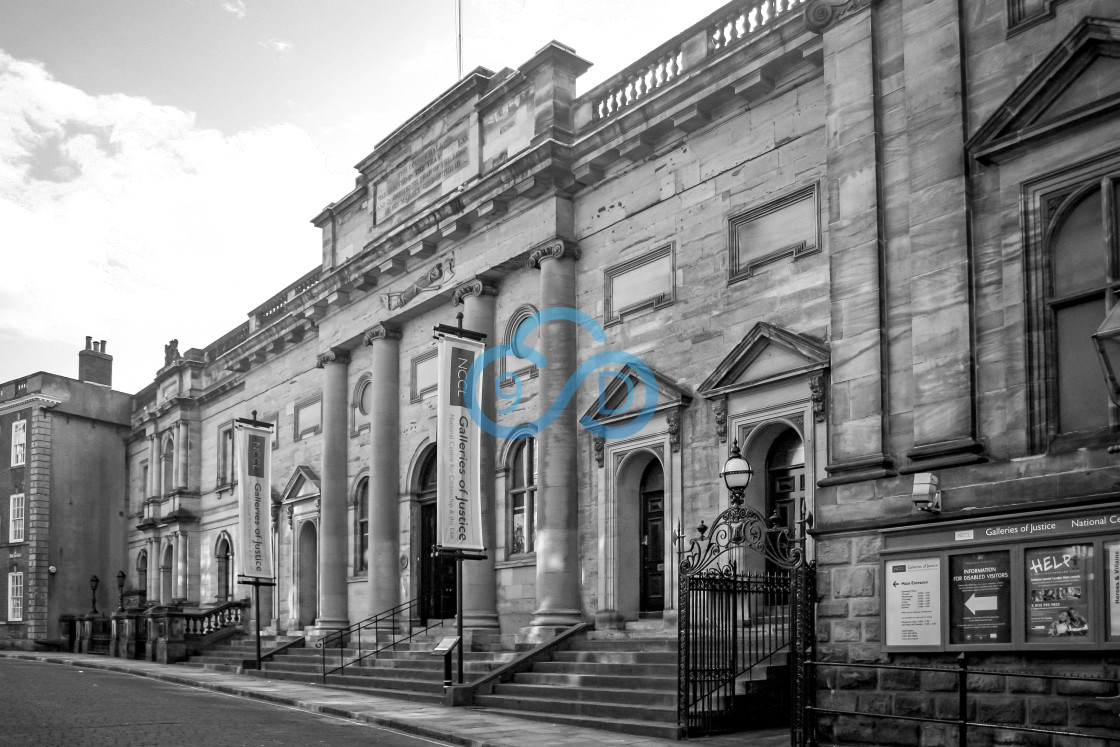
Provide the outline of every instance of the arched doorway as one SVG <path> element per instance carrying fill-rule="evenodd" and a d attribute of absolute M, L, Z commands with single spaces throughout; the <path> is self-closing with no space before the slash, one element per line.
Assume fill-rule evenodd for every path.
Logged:
<path fill-rule="evenodd" d="M 787 531 L 793 536 L 801 498 L 806 495 L 805 452 L 804 441 L 795 429 L 787 427 L 774 440 L 767 454 L 766 462 L 767 494 L 766 515 Z"/>
<path fill-rule="evenodd" d="M 136 564 L 137 582 L 137 589 L 141 592 L 140 605 L 146 604 L 148 591 L 148 554 L 146 550 L 142 550 L 138 555 Z"/>
<path fill-rule="evenodd" d="M 313 521 L 305 521 L 300 525 L 297 546 L 298 569 L 297 574 L 297 624 L 302 627 L 313 625 L 318 613 L 318 567 L 317 530 Z"/>
<path fill-rule="evenodd" d="M 174 558 L 174 545 L 167 542 L 161 554 L 161 560 L 159 569 L 160 573 L 160 597 L 158 601 L 162 604 L 170 604 L 174 597 L 173 578 L 173 572 L 175 567 Z"/>
<path fill-rule="evenodd" d="M 664 469 L 658 460 L 652 459 L 642 474 L 639 487 L 640 575 L 640 594 L 639 613 L 659 613 L 664 611 L 665 580 L 664 543 L 664 498 L 665 492 Z"/>
<path fill-rule="evenodd" d="M 456 615 L 456 593 L 455 561 L 438 556 L 433 557 L 432 549 L 438 539 L 437 520 L 437 449 L 431 446 L 421 459 L 413 494 L 419 510 L 419 559 L 420 577 L 419 581 L 420 615 L 423 622 L 432 619 L 445 619 Z"/>

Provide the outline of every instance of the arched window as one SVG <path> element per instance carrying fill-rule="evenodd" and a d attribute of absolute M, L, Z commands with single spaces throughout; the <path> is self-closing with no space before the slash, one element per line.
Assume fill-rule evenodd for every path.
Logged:
<path fill-rule="evenodd" d="M 142 550 L 137 557 L 136 568 L 138 589 L 146 594 L 148 586 L 148 554 L 146 550 Z"/>
<path fill-rule="evenodd" d="M 232 545 L 228 536 L 223 533 L 219 539 L 216 547 L 215 556 L 216 560 L 215 564 L 216 598 L 220 601 L 227 601 L 232 598 L 231 593 L 231 574 L 233 554 Z"/>
<path fill-rule="evenodd" d="M 524 357 L 522 348 L 514 345 L 511 352 L 517 357 L 509 359 L 507 366 L 507 356 L 502 356 L 499 360 L 499 382 L 504 384 L 506 371 L 524 378 L 531 378 L 539 375 L 536 367 L 519 359 Z M 516 309 L 510 316 L 505 332 L 504 342 L 512 344 L 517 330 L 527 320 L 538 312 L 535 306 L 527 304 Z M 528 334 L 523 343 L 523 348 L 538 349 L 538 336 L 539 330 L 534 330 Z"/>
<path fill-rule="evenodd" d="M 537 487 L 537 457 L 536 440 L 532 437 L 525 437 L 520 439 L 510 455 L 507 503 L 508 523 L 507 549 L 510 556 L 535 552 L 535 498 Z"/>
<path fill-rule="evenodd" d="M 369 486 L 367 477 L 362 477 L 358 481 L 355 492 L 355 543 L 354 574 L 367 572 L 368 568 L 369 538 Z"/>
<path fill-rule="evenodd" d="M 165 438 L 161 458 L 161 473 L 162 477 L 161 492 L 162 495 L 170 494 L 175 488 L 174 477 L 174 439 L 169 435 Z"/>
<path fill-rule="evenodd" d="M 1083 432 L 1107 427 L 1109 422 L 1108 393 L 1104 378 L 1101 374 L 1091 336 L 1098 328 L 1106 315 L 1108 266 L 1116 261 L 1106 239 L 1107 233 L 1117 231 L 1116 197 L 1120 197 L 1113 179 L 1106 178 L 1066 197 L 1055 210 L 1048 245 L 1051 274 L 1051 287 L 1047 305 L 1050 311 L 1055 367 L 1053 371 L 1056 406 L 1055 433 Z M 1112 206 L 1108 216 L 1103 208 L 1106 203 Z"/>
<path fill-rule="evenodd" d="M 365 374 L 359 380 L 355 386 L 352 397 L 351 408 L 351 435 L 355 436 L 370 427 L 370 415 L 372 408 L 372 379 L 369 374 Z"/>

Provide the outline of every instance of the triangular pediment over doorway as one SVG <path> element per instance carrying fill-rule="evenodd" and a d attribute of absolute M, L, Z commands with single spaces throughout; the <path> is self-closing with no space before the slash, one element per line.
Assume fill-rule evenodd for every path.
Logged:
<path fill-rule="evenodd" d="M 282 494 L 282 501 L 286 503 L 319 496 L 321 492 L 319 476 L 309 467 L 301 465 L 297 467 L 295 472 L 289 480 Z"/>
<path fill-rule="evenodd" d="M 585 417 L 600 423 L 610 423 L 632 418 L 640 414 L 647 399 L 646 386 L 638 372 L 628 364 L 617 372 L 604 372 L 598 391 L 600 395 L 586 412 Z M 667 409 L 687 408 L 692 400 L 692 395 L 682 387 L 647 365 L 656 383 L 656 398 L 653 412 L 660 412 Z"/>
<path fill-rule="evenodd" d="M 1120 110 L 1120 21 L 1086 18 L 1039 64 L 977 131 L 967 144 L 969 151 L 981 161 L 999 161 L 1002 157 L 1018 156 L 1028 144 L 1066 135 L 1072 131 L 1113 119 Z"/>
<path fill-rule="evenodd" d="M 700 395 L 708 398 L 767 384 L 825 369 L 829 364 L 830 356 L 827 348 L 814 340 L 768 323 L 758 323 L 720 363 L 698 389 Z"/>

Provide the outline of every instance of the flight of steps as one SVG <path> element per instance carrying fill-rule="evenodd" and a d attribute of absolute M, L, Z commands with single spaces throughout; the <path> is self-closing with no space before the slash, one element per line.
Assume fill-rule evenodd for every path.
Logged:
<path fill-rule="evenodd" d="M 419 702 L 443 703 L 444 657 L 430 654 L 440 638 L 454 633 L 436 628 L 410 641 L 353 665 L 349 663 L 360 656 L 357 648 L 330 648 L 327 657 L 327 669 L 337 667 L 342 660 L 348 663 L 343 671 L 330 674 L 323 680 L 323 650 L 312 645 L 289 648 L 262 663 L 261 671 L 246 668 L 242 674 L 264 678 L 290 680 L 355 690 L 377 695 Z M 500 635 L 474 632 L 472 650 L 464 652 L 464 680 L 469 681 L 514 658 L 516 652 L 499 650 Z M 256 644 L 254 636 L 242 636 L 214 647 L 202 655 L 191 657 L 185 664 L 212 668 L 231 668 L 245 660 L 255 660 Z M 262 638 L 263 654 L 292 638 Z M 372 646 L 367 646 L 363 654 L 372 651 Z"/>
<path fill-rule="evenodd" d="M 569 724 L 637 735 L 677 739 L 677 637 L 675 628 L 666 628 L 660 620 L 627 623 L 625 630 L 590 631 L 587 636 L 573 639 L 553 656 L 552 661 L 535 663 L 531 671 L 515 674 L 510 682 L 495 685 L 492 694 L 476 694 L 475 705 L 501 713 L 555 723 Z"/>

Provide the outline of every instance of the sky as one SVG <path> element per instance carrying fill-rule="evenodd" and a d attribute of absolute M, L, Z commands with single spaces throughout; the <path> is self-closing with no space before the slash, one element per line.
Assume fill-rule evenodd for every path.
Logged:
<path fill-rule="evenodd" d="M 205 347 L 246 320 L 247 313 L 320 263 L 320 236 L 309 220 L 353 188 L 357 164 L 375 144 L 457 81 L 455 0 L 0 0 L 0 384 L 42 370 L 76 379 L 78 354 L 88 336 L 104 341 L 113 359 L 113 389 L 133 393 L 150 384 L 163 362 L 164 344 L 177 338 L 180 351 Z M 577 83 L 583 93 L 724 4 L 719 0 L 460 0 L 462 23 L 462 70 L 517 68 L 553 39 L 569 46 L 594 65 Z"/>

